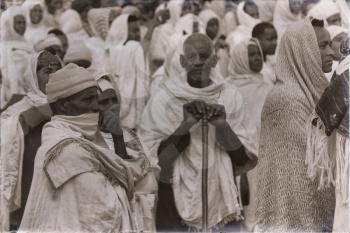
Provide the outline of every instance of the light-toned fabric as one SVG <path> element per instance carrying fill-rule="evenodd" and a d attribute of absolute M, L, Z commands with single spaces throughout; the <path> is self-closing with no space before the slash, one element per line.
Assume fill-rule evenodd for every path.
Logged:
<path fill-rule="evenodd" d="M 234 31 L 238 25 L 235 12 L 232 10 L 226 13 L 224 17 L 223 24 L 224 29 L 223 30 L 224 35 L 228 35 Z"/>
<path fill-rule="evenodd" d="M 59 28 L 65 33 L 68 39 L 68 45 L 72 44 L 76 42 L 80 42 L 80 43 L 90 37 L 84 29 L 80 16 L 75 10 L 69 9 L 63 12 L 58 19 Z"/>
<path fill-rule="evenodd" d="M 23 11 L 19 6 L 14 6 L 7 9 L 1 16 L 1 23 L 0 32 L 1 36 L 0 51 L 0 67 L 2 74 L 2 78 L 0 107 L 3 108 L 6 104 L 11 98 L 15 94 L 25 94 L 26 92 L 24 85 L 26 80 L 30 74 L 29 67 L 29 60 L 31 53 L 34 53 L 33 46 L 29 43 L 25 41 L 24 37 L 15 32 L 13 26 L 14 17 L 19 14 L 24 15 Z"/>
<path fill-rule="evenodd" d="M 175 55 L 173 56 L 172 65 L 169 72 L 169 78 L 160 86 L 158 91 L 151 99 L 144 112 L 139 130 L 141 138 L 147 147 L 150 153 L 150 162 L 154 165 L 158 164 L 158 150 L 160 143 L 173 133 L 183 119 L 183 105 L 191 101 L 199 99 L 209 103 L 215 103 L 224 105 L 227 113 L 227 120 L 230 126 L 239 137 L 248 150 L 252 148 L 245 128 L 242 124 L 244 117 L 243 102 L 242 98 L 236 88 L 232 85 L 224 84 L 224 80 L 219 74 L 217 69 L 212 69 L 211 78 L 213 82 L 210 86 L 203 88 L 194 88 L 189 85 L 186 80 L 186 72 L 180 65 L 179 57 L 183 50 L 183 43 L 179 43 Z M 175 160 L 172 182 L 176 207 L 179 214 L 186 225 L 199 229 L 202 227 L 201 184 L 201 171 L 202 151 L 202 134 L 200 124 L 196 124 L 190 131 L 191 137 L 191 143 L 179 157 Z M 230 159 L 226 152 L 216 143 L 215 128 L 209 125 L 209 180 L 208 199 L 209 203 L 208 222 L 209 228 L 219 227 L 233 220 L 241 217 L 241 207 L 238 200 L 239 195 L 234 181 L 232 167 L 230 163 Z"/>
<path fill-rule="evenodd" d="M 344 27 L 341 27 L 336 25 L 332 25 L 327 27 L 326 28 L 330 35 L 332 41 L 336 36 L 337 36 L 342 33 L 348 33 L 348 29 L 347 31 Z"/>
<path fill-rule="evenodd" d="M 219 27 L 220 25 L 221 19 L 219 17 L 213 10 L 209 9 L 204 9 L 206 10 L 201 11 L 199 15 L 199 18 L 202 22 L 204 30 L 206 30 L 208 22 L 212 19 L 217 19 L 219 23 Z"/>
<path fill-rule="evenodd" d="M 311 181 L 307 176 L 307 168 L 305 164 L 307 136 L 306 130 L 309 117 L 315 107 L 317 102 L 328 83 L 322 71 L 322 63 L 316 36 L 313 28 L 308 18 L 295 24 L 287 30 L 281 40 L 280 49 L 278 50 L 276 67 L 277 83 L 268 96 L 263 107 L 261 122 L 261 129 L 259 150 L 258 177 L 257 199 L 258 203 L 256 215 L 258 223 L 257 231 L 274 231 L 278 232 L 285 231 L 311 231 L 315 232 L 326 231 L 331 231 L 334 211 L 334 190 L 328 189 L 319 192 L 317 182 Z"/>
<path fill-rule="evenodd" d="M 348 30 L 350 30 L 350 7 L 349 2 L 347 2 L 344 0 L 337 0 L 336 3 L 341 12 L 342 26 L 346 28 Z"/>
<path fill-rule="evenodd" d="M 98 119 L 99 115 L 94 113 L 71 117 L 59 115 L 53 117 L 50 122 L 45 125 L 43 129 L 42 144 L 38 151 L 35 161 L 33 181 L 24 215 L 20 227 L 20 231 L 55 232 L 61 231 L 70 232 L 107 232 L 111 231 L 128 232 L 135 230 L 132 220 L 129 202 L 134 193 L 134 182 L 143 177 L 142 171 L 132 166 L 109 150 L 94 143 L 97 138 Z"/>
<path fill-rule="evenodd" d="M 38 52 L 39 52 L 49 47 L 54 46 L 60 46 L 62 49 L 62 44 L 58 37 L 55 35 L 51 33 L 50 34 L 46 36 L 46 37 L 39 41 L 34 45 L 35 50 Z"/>
<path fill-rule="evenodd" d="M 113 10 L 117 12 L 121 11 L 122 10 L 118 7 L 110 7 L 106 8 L 96 8 L 89 10 L 88 15 L 88 21 L 91 29 L 94 36 L 99 37 L 103 40 L 105 40 L 107 36 L 109 29 L 109 19 L 111 11 Z"/>
<path fill-rule="evenodd" d="M 36 6 L 39 5 L 41 8 L 43 12 L 43 16 L 45 14 L 44 9 L 44 5 L 42 0 L 34 0 L 32 1 L 25 1 L 23 5 L 21 6 L 24 8 L 26 19 L 26 26 L 27 26 L 24 37 L 27 41 L 32 43 L 33 45 L 42 40 L 46 38 L 49 28 L 44 24 L 43 19 L 37 24 L 33 24 L 31 21 L 30 11 Z"/>
<path fill-rule="evenodd" d="M 311 8 L 307 15 L 317 19 L 322 20 L 324 21 L 325 25 L 328 25 L 327 19 L 332 16 L 336 14 L 340 14 L 340 10 L 335 2 L 331 0 L 321 0 L 321 1 Z"/>
<path fill-rule="evenodd" d="M 197 16 L 191 13 L 190 13 L 181 17 L 177 22 L 175 28 L 175 33 L 183 35 L 189 35 L 193 33 L 194 28 L 193 28 L 195 23 L 198 23 L 198 32 L 204 33 L 205 31 L 203 24 Z"/>
<path fill-rule="evenodd" d="M 39 54 L 32 55 L 31 60 L 31 78 L 28 82 L 28 94 L 19 102 L 11 106 L 1 114 L 1 159 L 2 163 L 1 174 L 1 208 L 0 229 L 7 232 L 9 229 L 9 213 L 21 207 L 21 189 L 22 169 L 22 165 L 24 149 L 24 137 L 22 127 L 19 121 L 20 114 L 32 107 L 37 107 L 47 105 L 46 95 L 39 90 L 36 70 Z"/>
<path fill-rule="evenodd" d="M 259 12 L 259 17 L 262 21 L 267 22 L 271 22 L 271 24 L 273 20 L 273 16 L 275 9 L 277 1 L 272 1 L 258 0 L 253 1 L 257 4 Z"/>
<path fill-rule="evenodd" d="M 262 68 L 261 74 L 263 75 L 265 82 L 269 83 L 273 85 L 275 84 L 276 80 L 276 71 L 275 73 L 276 65 L 276 56 L 275 54 L 273 55 L 267 55 L 263 65 L 263 70 Z"/>
<path fill-rule="evenodd" d="M 226 11 L 225 6 L 226 8 L 225 4 L 225 0 L 215 0 L 217 1 L 206 2 L 206 7 L 210 9 L 215 12 L 215 13 L 218 17 L 223 18 L 226 12 L 225 13 L 225 9 Z"/>
<path fill-rule="evenodd" d="M 301 13 L 297 15 L 293 14 L 290 10 L 289 4 L 289 0 L 278 0 L 277 4 L 276 5 L 274 14 L 273 19 L 273 25 L 274 25 L 276 29 L 278 34 L 278 38 L 280 38 L 281 39 L 284 32 L 287 28 L 287 27 L 293 23 L 302 19 L 302 17 Z"/>
<path fill-rule="evenodd" d="M 121 98 L 122 98 L 120 115 L 121 125 L 125 127 L 133 129 L 138 126 L 144 108 L 149 95 L 149 87 L 150 83 L 149 76 L 149 71 L 146 62 L 143 50 L 139 42 L 133 41 L 127 41 L 128 27 L 128 14 L 122 14 L 113 22 L 107 37 L 107 42 L 110 46 L 109 50 L 110 52 L 108 65 L 109 69 L 108 72 L 115 75 L 118 77 L 115 81 L 120 89 Z"/>
<path fill-rule="evenodd" d="M 165 55 L 164 50 L 165 52 L 168 46 L 169 46 L 170 38 L 174 33 L 174 27 L 169 21 L 155 28 L 153 32 L 150 45 L 150 49 L 149 50 L 151 59 L 165 59 Z"/>
<path fill-rule="evenodd" d="M 87 46 L 83 43 L 82 42 L 78 43 L 77 42 L 72 44 L 71 44 L 68 49 L 66 55 L 65 53 L 64 61 L 66 64 L 72 62 L 80 60 L 92 61 L 92 58 L 91 53 Z"/>
<path fill-rule="evenodd" d="M 237 44 L 245 40 L 247 40 L 252 37 L 251 36 L 252 31 L 255 25 L 256 25 L 262 21 L 260 19 L 256 19 L 247 14 L 244 10 L 244 6 L 245 2 L 244 1 L 240 3 L 239 4 L 237 10 L 237 17 L 239 25 L 238 26 L 235 30 L 228 35 L 226 41 L 229 46 L 230 46 L 230 50 Z"/>
<path fill-rule="evenodd" d="M 79 67 L 75 64 L 71 63 L 54 73 L 49 75 L 49 80 L 46 86 L 47 99 L 49 103 L 55 102 L 56 100 L 68 97 L 85 89 L 96 86 L 97 84 L 92 74 L 87 70 L 85 68 Z"/>

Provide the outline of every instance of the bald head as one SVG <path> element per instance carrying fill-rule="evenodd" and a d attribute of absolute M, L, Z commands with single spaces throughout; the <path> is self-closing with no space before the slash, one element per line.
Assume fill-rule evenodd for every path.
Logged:
<path fill-rule="evenodd" d="M 212 41 L 207 35 L 199 33 L 195 33 L 191 35 L 184 41 L 184 48 L 183 46 L 184 52 L 185 54 L 189 47 L 195 48 L 200 47 L 204 47 L 209 50 L 212 51 L 213 51 L 213 43 Z"/>

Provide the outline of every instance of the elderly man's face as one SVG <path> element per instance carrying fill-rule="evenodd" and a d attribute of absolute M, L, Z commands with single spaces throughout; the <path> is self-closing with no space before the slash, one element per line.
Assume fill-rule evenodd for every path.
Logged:
<path fill-rule="evenodd" d="M 99 112 L 98 99 L 98 94 L 97 87 L 90 87 L 67 98 L 63 100 L 63 106 L 66 115 L 73 116 L 78 116 L 83 114 L 92 113 L 97 113 Z"/>
<path fill-rule="evenodd" d="M 39 56 L 36 71 L 38 82 L 39 89 L 44 93 L 46 93 L 46 85 L 49 79 L 49 75 L 57 71 L 62 68 L 61 64 L 57 56 L 54 55 L 49 52 L 45 51 Z"/>
<path fill-rule="evenodd" d="M 213 60 L 215 60 L 213 56 L 213 47 L 210 43 L 210 41 L 207 42 L 202 40 L 200 40 L 195 43 L 185 43 L 184 48 L 184 55 L 180 55 L 180 61 L 184 69 L 187 71 L 188 81 L 196 83 L 201 82 L 207 82 L 209 78 L 210 74 L 211 68 L 215 66 L 216 62 L 214 64 Z"/>

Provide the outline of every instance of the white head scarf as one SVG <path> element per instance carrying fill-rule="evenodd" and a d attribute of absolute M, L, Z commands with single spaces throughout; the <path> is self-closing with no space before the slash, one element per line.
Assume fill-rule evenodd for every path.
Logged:
<path fill-rule="evenodd" d="M 276 5 L 276 6 L 274 14 L 273 23 L 278 33 L 278 37 L 281 38 L 284 32 L 288 26 L 294 22 L 295 22 L 302 19 L 302 16 L 300 12 L 298 15 L 293 14 L 290 10 L 289 4 L 289 0 L 279 0 Z"/>
<path fill-rule="evenodd" d="M 57 36 L 51 33 L 47 36 L 47 37 L 42 40 L 37 42 L 34 46 L 35 50 L 38 52 L 43 50 L 51 46 L 57 45 L 61 47 L 62 50 L 62 44 L 60 40 L 59 40 Z"/>
<path fill-rule="evenodd" d="M 326 28 L 330 35 L 332 41 L 337 35 L 338 35 L 342 33 L 348 33 L 348 31 L 344 28 L 336 25 L 332 25 L 327 27 Z"/>
<path fill-rule="evenodd" d="M 210 9 L 206 9 L 202 11 L 201 11 L 199 15 L 199 19 L 200 19 L 203 25 L 204 30 L 206 30 L 208 22 L 212 19 L 214 18 L 218 20 L 219 22 L 219 26 L 220 24 L 220 20 L 219 16 L 212 10 Z M 219 35 L 219 32 L 218 33 Z"/>
<path fill-rule="evenodd" d="M 114 20 L 109 31 L 107 35 L 106 42 L 110 45 L 116 46 L 117 45 L 123 44 L 127 40 L 128 34 L 128 19 L 130 15 L 128 14 L 122 14 Z"/>
<path fill-rule="evenodd" d="M 34 0 L 30 1 L 26 0 L 22 6 L 24 9 L 26 16 L 26 20 L 27 26 L 25 34 L 25 39 L 33 44 L 34 44 L 41 40 L 45 38 L 49 29 L 44 23 L 44 13 L 45 15 L 44 5 L 42 0 Z M 35 24 L 32 23 L 30 13 L 33 8 L 38 5 L 41 7 L 42 11 L 42 19 L 39 23 Z"/>
<path fill-rule="evenodd" d="M 242 25 L 252 29 L 254 26 L 260 22 L 261 22 L 261 20 L 254 18 L 247 14 L 244 10 L 245 1 L 244 1 L 240 3 L 239 4 L 237 8 L 237 16 L 239 25 Z"/>
<path fill-rule="evenodd" d="M 198 31 L 202 33 L 205 31 L 205 30 L 202 23 L 198 18 L 197 16 L 191 13 L 190 13 L 181 17 L 177 22 L 175 29 L 175 33 L 184 34 L 188 35 L 193 33 L 193 24 L 196 22 L 198 22 Z"/>
<path fill-rule="evenodd" d="M 4 41 L 20 40 L 24 40 L 24 36 L 20 35 L 15 31 L 14 26 L 14 17 L 17 15 L 23 15 L 25 18 L 25 14 L 22 8 L 18 6 L 13 6 L 9 8 L 1 15 L 1 28 L 0 26 L 1 34 L 1 40 Z"/>
<path fill-rule="evenodd" d="M 336 3 L 331 0 L 321 0 L 321 1 L 311 8 L 307 15 L 320 20 L 323 20 L 327 26 L 327 18 L 332 16 L 336 14 L 340 14 L 340 10 L 337 5 Z"/>

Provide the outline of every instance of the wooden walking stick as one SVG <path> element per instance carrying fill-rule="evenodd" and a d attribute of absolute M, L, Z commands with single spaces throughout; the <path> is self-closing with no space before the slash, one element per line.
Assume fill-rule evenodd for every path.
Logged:
<path fill-rule="evenodd" d="M 202 172 L 202 231 L 204 232 L 208 232 L 208 121 L 206 117 L 205 116 L 202 120 Z"/>

